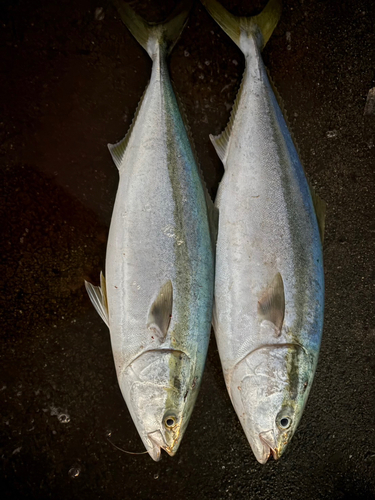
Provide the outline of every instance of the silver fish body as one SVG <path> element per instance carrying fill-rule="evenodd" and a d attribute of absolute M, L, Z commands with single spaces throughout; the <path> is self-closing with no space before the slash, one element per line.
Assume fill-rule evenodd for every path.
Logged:
<path fill-rule="evenodd" d="M 146 448 L 153 459 L 157 461 L 163 448 L 172 456 L 176 452 L 192 411 L 202 376 L 208 346 L 213 300 L 214 258 L 208 217 L 207 198 L 170 81 L 166 62 L 168 25 L 150 28 L 148 40 L 143 43 L 153 61 L 151 79 L 137 111 L 135 120 L 125 140 L 109 148 L 119 169 L 120 179 L 109 232 L 106 260 L 106 297 L 112 346 L 119 385 L 131 415 Z M 146 24 L 125 5 L 120 12 L 124 21 L 140 41 L 139 26 L 145 31 Z"/>
<path fill-rule="evenodd" d="M 212 137 L 212 141 L 226 169 L 215 201 L 220 213 L 216 257 L 214 328 L 227 388 L 233 404 L 257 460 L 262 463 L 266 462 L 271 452 L 276 459 L 282 454 L 298 424 L 309 393 L 317 362 L 322 333 L 324 302 L 324 282 L 322 248 L 317 219 L 309 187 L 295 147 L 269 81 L 260 53 L 265 37 L 259 28 L 263 24 L 232 16 L 213 0 L 203 2 L 213 16 L 239 46 L 245 55 L 246 65 L 242 82 L 228 127 L 219 137 Z M 275 17 L 274 5 L 270 13 Z"/>

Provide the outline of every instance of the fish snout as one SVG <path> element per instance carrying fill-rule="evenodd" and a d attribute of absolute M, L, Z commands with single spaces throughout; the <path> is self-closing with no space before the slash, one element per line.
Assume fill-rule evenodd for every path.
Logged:
<path fill-rule="evenodd" d="M 152 448 L 148 448 L 147 450 L 151 457 L 154 461 L 159 461 L 161 458 L 161 448 L 165 449 L 166 445 L 164 439 L 160 430 L 158 430 L 148 434 L 148 439 L 151 443 L 152 444 Z"/>
<path fill-rule="evenodd" d="M 277 446 L 276 438 L 273 430 L 271 428 L 270 430 L 261 432 L 259 434 L 259 438 L 261 446 L 259 449 L 259 452 L 261 449 L 261 455 L 254 452 L 258 461 L 263 464 L 266 463 L 271 454 L 276 461 L 279 457 L 279 454 Z"/>
<path fill-rule="evenodd" d="M 161 458 L 161 448 L 170 456 L 174 456 L 176 453 L 179 446 L 179 442 L 177 438 L 172 441 L 171 445 L 168 445 L 161 431 L 158 430 L 148 434 L 148 440 L 152 443 L 152 448 L 148 448 L 147 450 L 150 455 L 155 461 L 159 461 Z"/>

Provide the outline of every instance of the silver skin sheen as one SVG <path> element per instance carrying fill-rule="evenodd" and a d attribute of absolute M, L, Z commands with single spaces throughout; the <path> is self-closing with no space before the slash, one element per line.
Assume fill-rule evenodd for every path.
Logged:
<path fill-rule="evenodd" d="M 193 409 L 203 372 L 209 340 L 213 304 L 214 258 L 208 215 L 208 200 L 171 84 L 166 61 L 166 57 L 186 20 L 187 11 L 182 11 L 162 25 L 150 27 L 125 4 L 120 9 L 121 18 L 152 58 L 151 79 L 139 106 L 131 128 L 124 140 L 110 148 L 114 160 L 119 170 L 120 179 L 110 227 L 106 258 L 106 290 L 109 326 L 113 353 L 119 385 L 133 420 L 146 449 L 154 460 L 159 460 L 163 449 L 173 456 L 176 452 Z"/>
<path fill-rule="evenodd" d="M 258 18 L 235 18 L 214 1 L 208 0 L 203 2 L 213 17 L 233 39 L 244 53 L 246 64 L 242 82 L 227 129 L 220 136 L 210 137 L 226 169 L 215 202 L 220 213 L 216 256 L 214 328 L 226 384 L 232 402 L 255 456 L 260 463 L 265 463 L 270 455 L 279 458 L 293 435 L 304 409 L 316 367 L 323 326 L 324 286 L 322 248 L 317 219 L 309 187 L 295 147 L 269 81 L 261 56 L 261 51 L 270 33 L 263 34 L 260 27 L 277 22 L 278 12 L 273 1 Z M 269 24 L 262 22 L 265 16 L 274 17 Z"/>

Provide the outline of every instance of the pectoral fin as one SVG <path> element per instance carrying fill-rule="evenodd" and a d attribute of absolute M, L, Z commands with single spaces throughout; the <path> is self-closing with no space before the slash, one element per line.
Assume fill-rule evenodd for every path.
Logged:
<path fill-rule="evenodd" d="M 101 286 L 95 286 L 85 280 L 85 285 L 86 289 L 91 301 L 95 308 L 98 313 L 109 329 L 109 317 L 107 299 L 106 288 L 106 284 L 105 279 L 101 271 L 100 278 Z"/>
<path fill-rule="evenodd" d="M 280 273 L 277 273 L 271 284 L 258 302 L 258 313 L 261 318 L 274 324 L 280 334 L 283 323 L 285 311 L 285 305 L 284 284 Z"/>
<path fill-rule="evenodd" d="M 173 301 L 173 287 L 171 281 L 168 281 L 161 289 L 157 297 L 153 303 L 150 310 L 148 318 L 148 328 L 154 329 L 159 336 L 163 339 L 165 338 L 167 333 L 172 315 Z"/>

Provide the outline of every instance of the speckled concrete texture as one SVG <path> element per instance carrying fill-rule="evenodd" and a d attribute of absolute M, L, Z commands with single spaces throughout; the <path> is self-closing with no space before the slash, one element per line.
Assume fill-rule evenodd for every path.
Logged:
<path fill-rule="evenodd" d="M 118 387 L 107 329 L 91 305 L 82 284 L 85 278 L 97 282 L 104 265 L 106 240 L 119 175 L 105 146 L 124 137 L 150 75 L 151 61 L 130 34 L 109 1 L 77 0 L 53 1 L 29 0 L 4 0 L 0 6 L 0 219 L 1 223 L 0 296 L 1 305 L 0 384 L 1 499 L 257 499 L 375 499 L 375 412 L 374 245 L 374 184 L 375 150 L 371 117 L 364 117 L 366 97 L 375 84 L 375 4 L 369 0 L 326 1 L 285 0 L 282 18 L 264 52 L 264 59 L 283 103 L 309 179 L 328 206 L 325 244 L 326 304 L 324 335 L 315 382 L 301 424 L 285 456 L 262 466 L 256 462 L 226 393 L 216 346 L 212 336 L 202 388 L 191 420 L 178 454 L 155 463 L 148 455 L 132 456 L 118 451 L 109 441 L 129 451 L 144 451 Z M 170 73 L 190 124 L 195 145 L 210 193 L 214 196 L 224 170 L 207 136 L 225 128 L 245 64 L 241 53 L 199 4 L 195 4 L 188 24 L 170 58 Z M 132 5 L 149 20 L 162 20 L 177 2 L 141 0 Z M 236 15 L 256 14 L 265 2 L 223 0 L 223 4 Z"/>

